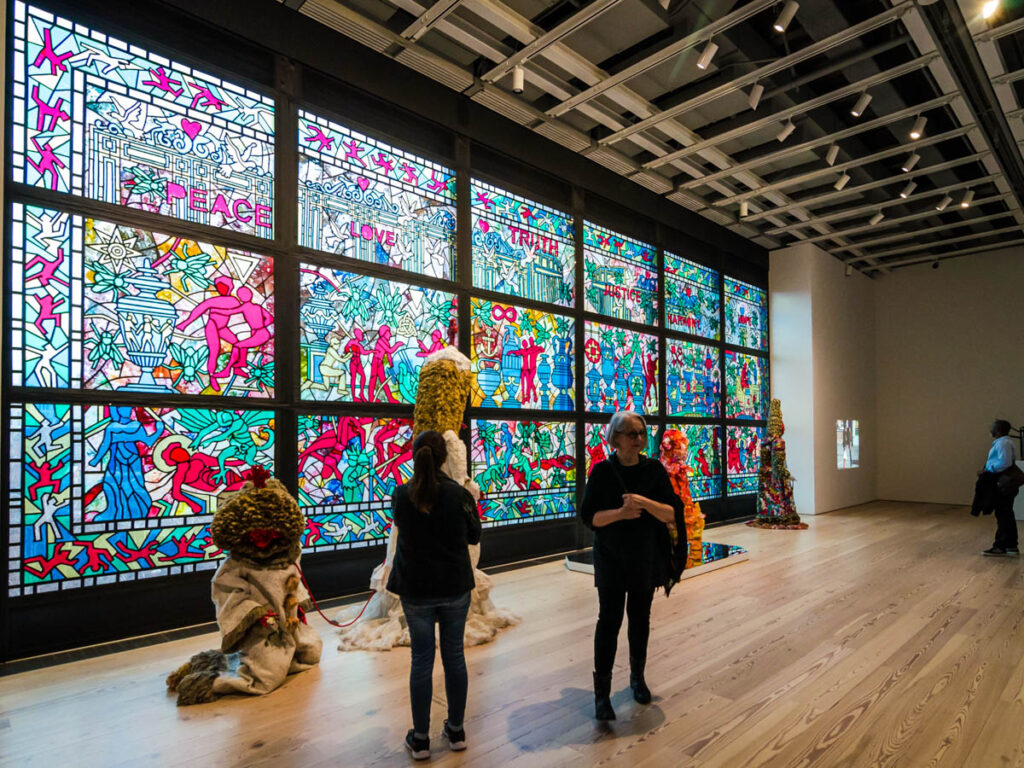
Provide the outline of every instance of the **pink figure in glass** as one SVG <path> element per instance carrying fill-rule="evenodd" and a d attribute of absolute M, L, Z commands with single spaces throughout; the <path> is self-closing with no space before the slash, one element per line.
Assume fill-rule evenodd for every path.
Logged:
<path fill-rule="evenodd" d="M 374 399 L 378 381 L 382 386 L 383 392 L 388 402 L 394 403 L 398 402 L 389 389 L 385 364 L 389 363 L 393 364 L 392 354 L 402 348 L 402 342 L 390 343 L 391 337 L 391 328 L 387 325 L 381 325 L 378 330 L 378 338 L 374 346 L 371 361 L 371 372 L 367 395 L 368 399 Z"/>
<path fill-rule="evenodd" d="M 235 292 L 240 304 L 233 314 L 241 314 L 250 329 L 251 333 L 248 338 L 233 342 L 230 357 L 224 368 L 217 372 L 215 376 L 225 376 L 231 368 L 236 373 L 244 373 L 247 365 L 247 349 L 260 346 L 271 339 L 271 327 L 273 323 L 273 316 L 262 306 L 252 301 L 253 294 L 250 288 L 243 286 Z"/>
<path fill-rule="evenodd" d="M 703 447 L 698 449 L 697 458 L 697 462 L 700 468 L 701 475 L 705 477 L 710 477 L 712 473 L 708 464 Z"/>
<path fill-rule="evenodd" d="M 645 387 L 643 401 L 646 410 L 649 406 L 649 403 L 653 405 L 652 391 L 657 378 L 657 358 L 647 354 L 645 365 Z M 687 387 L 689 390 L 689 380 L 686 381 Z"/>
<path fill-rule="evenodd" d="M 241 303 L 238 298 L 230 295 L 233 284 L 232 278 L 222 277 L 215 279 L 215 288 L 218 295 L 205 300 L 196 306 L 185 320 L 177 324 L 177 330 L 183 330 L 204 315 L 208 315 L 204 329 L 208 352 L 207 371 L 210 377 L 210 384 L 214 391 L 220 392 L 220 386 L 215 373 L 223 341 L 227 343 L 233 348 L 238 339 L 228 326 L 231 317 L 241 309 Z"/>
<path fill-rule="evenodd" d="M 369 354 L 370 350 L 364 347 L 362 343 L 364 336 L 361 328 L 354 328 L 353 337 L 346 345 L 344 351 L 351 355 L 350 368 L 351 387 L 353 399 L 359 401 L 366 400 L 365 392 L 366 382 L 366 377 L 362 360 L 362 355 Z M 357 389 L 357 379 L 360 382 Z"/>
<path fill-rule="evenodd" d="M 225 462 L 226 467 L 232 467 L 226 471 L 224 484 L 215 480 L 220 468 L 216 458 L 197 451 L 192 453 L 178 441 L 169 444 L 162 452 L 160 458 L 174 468 L 172 479 L 172 498 L 185 504 L 196 515 L 205 513 L 209 511 L 194 497 L 185 490 L 185 486 L 192 490 L 203 494 L 210 495 L 220 490 L 235 490 L 243 485 L 244 479 L 240 473 L 242 468 L 246 466 L 245 461 L 230 459 Z"/>
<path fill-rule="evenodd" d="M 511 350 L 509 354 L 519 356 L 522 360 L 522 365 L 520 371 L 520 391 L 521 401 L 524 405 L 531 402 L 539 400 L 539 396 L 536 384 L 537 365 L 539 356 L 545 351 L 545 347 L 536 343 L 534 339 L 528 338 L 518 350 Z"/>
<path fill-rule="evenodd" d="M 428 348 L 422 341 L 418 340 L 417 342 L 421 350 L 416 353 L 417 357 L 427 357 L 435 352 L 439 351 L 445 347 L 445 343 L 443 339 L 443 333 L 439 330 L 434 330 L 431 334 L 431 344 Z"/>
<path fill-rule="evenodd" d="M 343 416 L 338 418 L 337 424 L 333 426 L 329 424 L 326 429 L 302 451 L 299 457 L 299 474 L 303 473 L 306 462 L 313 457 L 318 458 L 322 461 L 321 478 L 326 480 L 333 476 L 342 479 L 342 473 L 338 466 L 343 453 L 352 441 L 356 440 L 361 448 L 362 442 L 362 431 L 355 417 L 347 417 Z"/>

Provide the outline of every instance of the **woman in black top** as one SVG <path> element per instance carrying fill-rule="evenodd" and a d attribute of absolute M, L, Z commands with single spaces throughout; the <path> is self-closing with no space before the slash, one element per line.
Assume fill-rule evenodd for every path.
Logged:
<path fill-rule="evenodd" d="M 400 596 L 410 635 L 411 655 L 410 694 L 414 728 L 408 731 L 405 743 L 415 760 L 429 758 L 429 722 L 435 649 L 435 623 L 439 628 L 441 651 L 449 713 L 443 731 L 453 750 L 466 749 L 463 721 L 468 685 L 468 678 L 463 651 L 465 624 L 474 582 L 468 546 L 480 542 L 481 526 L 473 497 L 462 487 L 440 471 L 448 455 L 443 437 L 437 431 L 424 431 L 414 441 L 414 472 L 410 481 L 396 490 L 393 497 L 393 522 L 399 528 L 393 568 L 385 588 Z"/>
<path fill-rule="evenodd" d="M 606 441 L 614 451 L 610 458 L 595 465 L 588 478 L 580 508 L 582 522 L 595 531 L 593 553 L 595 580 L 599 598 L 599 614 L 595 634 L 595 655 L 594 682 L 596 719 L 612 721 L 616 717 L 609 698 L 618 634 L 625 610 L 627 614 L 631 688 L 636 702 L 647 705 L 652 699 L 644 678 L 650 622 L 650 611 L 655 588 L 670 580 L 669 552 L 673 546 L 670 533 L 683 506 L 672 488 L 670 479 L 662 464 L 639 453 L 646 444 L 646 423 L 640 415 L 625 410 L 614 414 L 606 430 Z M 685 527 L 680 527 L 677 535 L 685 536 Z"/>

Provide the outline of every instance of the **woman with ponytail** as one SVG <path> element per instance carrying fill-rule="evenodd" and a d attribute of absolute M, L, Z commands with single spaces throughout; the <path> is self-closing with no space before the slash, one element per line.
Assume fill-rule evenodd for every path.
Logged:
<path fill-rule="evenodd" d="M 435 643 L 435 624 L 439 627 L 441 657 L 444 668 L 448 710 L 443 732 L 453 750 L 466 749 L 463 721 L 469 680 L 463 650 L 465 625 L 474 579 L 467 545 L 480 542 L 481 527 L 474 500 L 465 489 L 440 471 L 448 455 L 443 436 L 435 431 L 423 431 L 413 443 L 414 464 L 412 479 L 394 492 L 392 514 L 398 533 L 394 564 L 386 588 L 400 597 L 409 629 L 411 650 L 410 694 L 413 725 L 404 742 L 415 760 L 429 758 L 429 728 Z"/>

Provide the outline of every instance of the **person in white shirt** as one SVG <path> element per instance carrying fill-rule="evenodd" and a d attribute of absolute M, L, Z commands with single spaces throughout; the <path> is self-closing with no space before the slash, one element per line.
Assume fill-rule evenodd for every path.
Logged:
<path fill-rule="evenodd" d="M 1014 488 L 1009 492 L 999 492 L 994 512 L 997 524 L 997 529 L 993 546 L 982 553 L 987 556 L 1019 556 L 1017 527 L 1013 509 L 1013 502 L 1018 490 Z M 1011 424 L 1004 420 L 995 420 L 992 425 L 990 433 L 994 439 L 983 472 L 978 474 L 991 473 L 997 476 L 1014 465 L 1015 459 L 1013 442 L 1009 435 Z"/>

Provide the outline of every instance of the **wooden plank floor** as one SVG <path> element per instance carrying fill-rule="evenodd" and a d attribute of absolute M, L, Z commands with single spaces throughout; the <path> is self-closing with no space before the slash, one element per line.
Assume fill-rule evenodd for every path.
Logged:
<path fill-rule="evenodd" d="M 467 650 L 471 696 L 466 721 L 469 751 L 451 754 L 437 734 L 445 713 L 439 661 L 436 668 L 432 764 L 449 766 L 947 766 L 954 768 L 1024 766 L 1024 563 L 980 556 L 995 531 L 992 518 L 973 519 L 961 508 L 879 502 L 809 520 L 808 531 L 759 531 L 742 526 L 714 529 L 711 538 L 749 547 L 752 560 L 684 582 L 669 600 L 656 595 L 648 674 L 656 702 L 640 708 L 628 697 L 624 630 L 614 684 L 618 722 L 601 728 L 592 719 L 591 669 L 596 597 L 589 578 L 552 563 L 496 575 L 494 600 L 524 617 L 522 625 L 500 635 L 495 643 Z M 0 764 L 22 766 L 403 766 L 410 763 L 401 743 L 410 722 L 407 697 L 408 649 L 382 653 L 339 653 L 328 625 L 316 620 L 326 642 L 321 667 L 294 677 L 280 690 L 264 698 L 228 698 L 209 705 L 179 709 L 162 688 L 165 674 L 196 651 L 215 645 L 216 636 L 204 636 L 0 678 Z"/>

